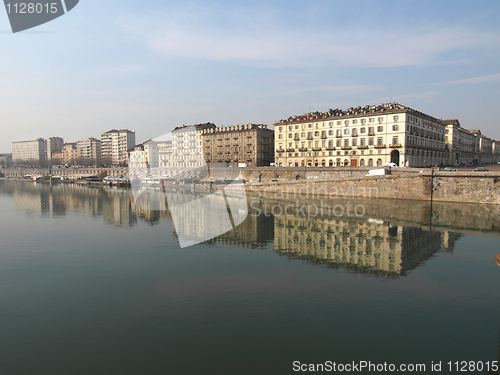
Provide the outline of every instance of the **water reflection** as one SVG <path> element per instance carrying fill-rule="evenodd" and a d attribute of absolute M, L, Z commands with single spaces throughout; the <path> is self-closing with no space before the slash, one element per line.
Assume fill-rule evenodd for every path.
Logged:
<path fill-rule="evenodd" d="M 470 231 L 497 234 L 500 227 L 500 208 L 496 206 L 458 205 L 435 204 L 431 213 L 429 204 L 425 202 L 377 200 L 362 200 L 349 202 L 353 205 L 362 204 L 364 216 L 304 215 L 298 210 L 286 210 L 286 206 L 301 204 L 310 205 L 318 203 L 312 200 L 293 201 L 285 199 L 274 201 L 260 197 L 249 197 L 249 215 L 241 224 L 232 230 L 207 242 L 233 244 L 250 248 L 263 248 L 274 242 L 274 250 L 280 255 L 300 259 L 334 268 L 341 267 L 357 272 L 393 276 L 403 276 L 440 251 L 451 252 L 462 234 Z M 105 188 L 63 184 L 57 185 L 19 181 L 0 181 L 0 194 L 12 197 L 17 210 L 50 218 L 57 218 L 72 213 L 94 217 L 102 217 L 103 222 L 124 228 L 136 225 L 140 220 L 153 225 L 160 224 L 162 220 L 172 220 L 162 190 L 145 192 L 158 201 L 157 210 L 150 210 L 151 206 L 143 207 L 140 201 L 136 202 L 130 190 L 115 188 Z M 175 201 L 181 206 L 184 198 L 188 201 L 196 197 L 196 193 L 184 191 L 175 193 Z M 202 229 L 196 219 L 188 226 L 194 235 Z M 287 215 L 272 215 L 277 212 L 287 212 Z M 500 266 L 500 254 L 495 259 Z M 339 204 L 338 200 L 327 203 Z"/>

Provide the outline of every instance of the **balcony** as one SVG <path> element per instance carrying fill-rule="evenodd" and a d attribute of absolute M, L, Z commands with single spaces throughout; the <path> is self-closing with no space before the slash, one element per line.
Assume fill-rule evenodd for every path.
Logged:
<path fill-rule="evenodd" d="M 307 138 L 308 140 L 312 140 L 313 138 L 313 136 L 312 135 L 308 135 Z"/>
<path fill-rule="evenodd" d="M 376 145 L 373 147 L 378 148 L 386 148 L 386 145 L 384 144 L 379 144 L 381 145 Z"/>
<path fill-rule="evenodd" d="M 298 135 L 297 134 L 294 138 L 295 141 L 299 141 L 299 139 L 300 139 Z"/>
<path fill-rule="evenodd" d="M 286 150 L 282 149 L 277 149 L 276 152 L 278 153 L 282 153 Z"/>
<path fill-rule="evenodd" d="M 359 149 L 368 149 L 368 145 L 360 145 L 356 147 Z"/>
<path fill-rule="evenodd" d="M 350 150 L 353 148 L 350 146 L 342 146 L 341 149 L 344 150 Z"/>
<path fill-rule="evenodd" d="M 390 144 L 389 147 L 392 148 L 400 148 L 403 146 L 399 143 L 395 144 Z"/>
<path fill-rule="evenodd" d="M 368 134 L 370 136 L 374 136 L 375 134 L 375 132 L 373 131 L 369 131 Z"/>
<path fill-rule="evenodd" d="M 298 151 L 303 152 L 309 151 L 308 150 L 308 148 L 306 147 L 302 147 L 304 148 L 299 148 Z"/>
<path fill-rule="evenodd" d="M 342 134 L 336 134 L 336 138 L 342 138 Z"/>
<path fill-rule="evenodd" d="M 287 148 L 286 151 L 289 152 L 293 152 L 296 150 L 293 148 Z"/>
<path fill-rule="evenodd" d="M 358 137 L 358 133 L 352 133 L 351 136 L 354 137 Z"/>
<path fill-rule="evenodd" d="M 327 137 L 327 135 L 326 134 L 322 134 L 321 137 L 322 139 L 326 139 Z"/>
<path fill-rule="evenodd" d="M 316 147 L 311 149 L 314 151 L 320 151 L 323 149 L 320 147 Z"/>
<path fill-rule="evenodd" d="M 326 150 L 332 151 L 337 149 L 336 148 L 336 147 L 333 146 L 329 147 L 331 146 L 327 147 L 326 146 Z"/>

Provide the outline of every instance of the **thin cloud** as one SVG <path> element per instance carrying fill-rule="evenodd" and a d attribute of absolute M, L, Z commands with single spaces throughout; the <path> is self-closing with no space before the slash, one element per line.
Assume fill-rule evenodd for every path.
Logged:
<path fill-rule="evenodd" d="M 441 82 L 428 84 L 428 85 L 433 86 L 451 85 L 472 84 L 486 83 L 500 81 L 500 73 L 495 74 L 481 76 L 463 79 L 450 81 Z"/>
<path fill-rule="evenodd" d="M 127 20 L 120 23 L 123 28 L 128 30 L 135 40 L 140 39 L 153 53 L 169 58 L 182 58 L 196 61 L 233 62 L 248 63 L 259 66 L 284 67 L 351 66 L 362 67 L 395 67 L 443 64 L 443 56 L 450 52 L 479 48 L 500 43 L 500 36 L 491 33 L 481 32 L 461 26 L 454 27 L 436 26 L 417 29 L 395 27 L 389 30 L 384 29 L 344 27 L 336 29 L 334 25 L 326 25 L 316 28 L 303 28 L 299 25 L 290 24 L 278 17 L 264 26 L 261 21 L 253 22 L 249 20 L 259 20 L 261 16 L 236 18 L 236 23 L 233 15 L 227 15 L 225 19 L 211 22 L 211 12 L 198 13 L 194 11 L 188 14 L 177 14 L 170 16 L 167 25 L 161 16 L 157 19 Z"/>

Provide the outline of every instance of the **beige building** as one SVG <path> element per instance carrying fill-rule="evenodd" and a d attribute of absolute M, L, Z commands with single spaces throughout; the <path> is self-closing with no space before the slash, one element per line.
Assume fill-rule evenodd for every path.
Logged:
<path fill-rule="evenodd" d="M 475 136 L 476 140 L 475 160 L 479 163 L 487 164 L 492 163 L 498 161 L 498 158 L 495 158 L 494 152 L 494 146 L 495 140 L 483 135 L 479 129 L 474 129 L 469 131 Z"/>
<path fill-rule="evenodd" d="M 57 137 L 52 137 L 46 140 L 45 139 L 46 160 L 52 160 L 53 158 L 53 153 L 62 151 L 63 146 L 64 142 L 63 138 Z"/>
<path fill-rule="evenodd" d="M 451 119 L 442 121 L 446 127 L 445 134 L 445 140 L 446 146 L 449 152 L 449 159 L 448 164 L 462 164 L 471 163 L 476 157 L 476 136 L 468 130 L 461 127 L 458 119 Z"/>
<path fill-rule="evenodd" d="M 246 124 L 241 125 L 208 128 L 202 130 L 203 144 L 203 148 L 206 159 L 208 163 L 243 163 L 249 166 L 269 166 L 274 160 L 274 131 L 267 128 L 267 125 L 261 124 Z"/>
<path fill-rule="evenodd" d="M 102 163 L 108 165 L 108 164 L 117 165 L 126 165 L 128 162 L 128 151 L 135 147 L 135 132 L 127 129 L 121 130 L 114 129 L 102 134 L 101 135 L 101 145 Z"/>
<path fill-rule="evenodd" d="M 300 116 L 293 116 L 275 123 L 275 153 L 276 165 L 283 166 L 379 166 L 392 162 L 400 166 L 420 167 L 447 164 L 450 156 L 445 146 L 445 125 L 439 120 L 426 114 L 396 103 L 390 103 L 377 106 L 356 107 L 345 110 L 336 109 L 325 112 L 315 112 Z"/>
<path fill-rule="evenodd" d="M 76 142 L 77 156 L 77 161 L 79 164 L 92 165 L 96 166 L 101 164 L 101 141 L 95 138 L 90 138 Z"/>
<path fill-rule="evenodd" d="M 62 152 L 63 152 L 63 158 L 64 164 L 69 165 L 73 165 L 77 159 L 78 158 L 77 145 L 76 143 L 68 143 L 64 144 Z"/>

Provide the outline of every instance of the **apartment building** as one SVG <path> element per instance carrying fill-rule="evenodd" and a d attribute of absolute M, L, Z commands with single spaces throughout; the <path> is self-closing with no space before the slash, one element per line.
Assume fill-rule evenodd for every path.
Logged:
<path fill-rule="evenodd" d="M 40 138 L 36 140 L 24 141 L 12 142 L 12 159 L 13 163 L 20 162 L 25 162 L 44 163 L 46 159 L 46 150 L 45 148 L 46 144 L 44 138 Z"/>
<path fill-rule="evenodd" d="M 322 113 L 316 112 L 300 116 L 293 116 L 275 123 L 275 155 L 277 165 L 292 166 L 381 166 L 390 162 L 403 166 L 428 166 L 446 164 L 449 158 L 445 143 L 445 125 L 439 120 L 426 114 L 396 103 L 381 104 L 383 105 L 331 110 Z"/>
<path fill-rule="evenodd" d="M 128 162 L 128 151 L 135 146 L 135 132 L 127 129 L 119 130 L 114 129 L 101 134 L 101 145 L 102 163 L 108 165 L 108 164 L 117 165 L 126 165 Z"/>
<path fill-rule="evenodd" d="M 64 142 L 63 138 L 59 137 L 52 137 L 45 140 L 46 157 L 46 160 L 52 160 L 53 158 L 53 153 L 62 151 L 63 146 Z"/>
<path fill-rule="evenodd" d="M 92 137 L 87 139 L 79 141 L 76 144 L 77 156 L 78 164 L 93 165 L 97 166 L 101 164 L 101 141 Z"/>
<path fill-rule="evenodd" d="M 207 162 L 212 163 L 243 163 L 249 166 L 269 166 L 274 160 L 274 131 L 267 128 L 267 125 L 261 124 L 246 124 L 240 125 L 208 128 L 202 130 L 203 146 L 203 150 Z"/>
<path fill-rule="evenodd" d="M 65 143 L 63 146 L 63 151 L 62 149 L 63 156 L 63 160 L 64 164 L 68 165 L 72 165 L 75 164 L 75 163 L 78 158 L 77 143 Z"/>

